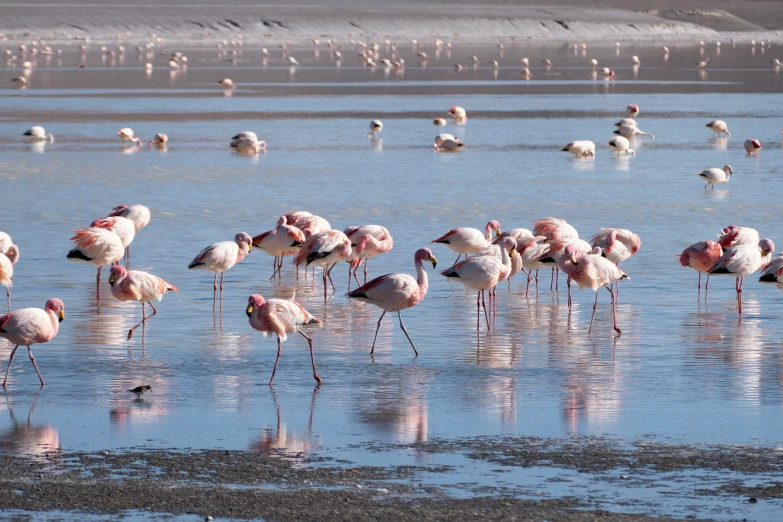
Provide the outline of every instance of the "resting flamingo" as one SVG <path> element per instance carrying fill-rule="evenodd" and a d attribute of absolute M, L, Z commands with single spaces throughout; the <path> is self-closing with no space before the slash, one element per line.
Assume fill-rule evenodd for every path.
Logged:
<path fill-rule="evenodd" d="M 559 239 L 579 239 L 578 233 L 574 227 L 569 224 L 563 218 L 547 217 L 534 221 L 533 236 L 545 236 L 549 241 Z M 552 282 L 554 282 L 557 291 L 557 273 L 559 269 L 555 263 L 551 263 L 552 271 L 553 280 L 550 284 L 550 292 L 552 289 Z"/>
<path fill-rule="evenodd" d="M 590 254 L 600 254 L 600 248 L 594 248 L 586 241 L 579 239 L 567 238 L 565 239 L 559 239 L 549 240 L 549 250 L 537 261 L 546 266 L 552 267 L 556 278 L 560 278 L 558 272 L 560 269 L 564 258 L 567 257 L 566 251 L 566 247 L 571 246 L 571 251 L 575 252 L 577 257 Z M 571 278 L 567 277 L 567 303 L 570 310 L 572 305 L 571 292 Z M 554 290 L 558 290 L 557 285 Z"/>
<path fill-rule="evenodd" d="M 137 204 L 128 206 L 123 204 L 115 207 L 111 210 L 107 217 L 120 216 L 131 220 L 134 226 L 136 232 L 137 232 L 148 225 L 151 219 L 151 213 L 149 208 L 143 205 Z M 127 263 L 130 259 L 130 250 L 128 245 L 125 251 L 125 257 Z"/>
<path fill-rule="evenodd" d="M 601 228 L 598 232 L 590 238 L 592 247 L 600 249 L 600 254 L 607 259 L 617 265 L 637 253 L 641 245 L 641 240 L 639 236 L 627 229 L 605 228 Z M 617 281 L 617 294 L 619 297 L 619 281 Z"/>
<path fill-rule="evenodd" d="M 383 123 L 379 120 L 373 120 L 370 122 L 368 136 L 370 138 L 375 138 L 377 134 L 381 132 L 383 128 Z"/>
<path fill-rule="evenodd" d="M 225 241 L 212 244 L 201 251 L 188 266 L 188 269 L 206 270 L 214 273 L 213 292 L 213 314 L 215 311 L 215 306 L 217 298 L 217 276 L 219 272 L 221 276 L 220 285 L 220 303 L 222 312 L 222 297 L 224 286 L 223 282 L 225 272 L 244 259 L 252 248 L 252 239 L 246 232 L 240 232 L 235 235 L 234 241 Z"/>
<path fill-rule="evenodd" d="M 412 347 L 417 357 L 418 353 L 402 321 L 401 310 L 412 308 L 423 300 L 428 290 L 428 278 L 423 265 L 424 261 L 431 262 L 434 269 L 436 267 L 437 261 L 429 248 L 421 248 L 414 254 L 414 264 L 417 274 L 417 280 L 407 274 L 399 273 L 383 275 L 346 294 L 347 297 L 375 305 L 383 310 L 377 324 L 370 355 L 374 354 L 374 349 L 382 319 L 387 312 L 397 312 L 401 327 Z"/>
<path fill-rule="evenodd" d="M 285 215 L 287 224 L 295 227 L 304 232 L 307 228 L 314 234 L 331 230 L 331 224 L 324 218 L 307 212 L 301 211 L 299 212 L 295 212 Z"/>
<path fill-rule="evenodd" d="M 255 329 L 261 332 L 264 338 L 269 334 L 275 334 L 277 338 L 278 352 L 269 385 L 273 384 L 277 366 L 282 352 L 281 343 L 286 341 L 289 333 L 299 333 L 307 339 L 310 351 L 313 375 L 319 386 L 322 382 L 317 372 L 314 360 L 312 339 L 301 331 L 301 327 L 310 324 L 320 324 L 320 321 L 311 314 L 300 304 L 294 300 L 274 299 L 265 300 L 260 294 L 254 294 L 249 297 L 246 312 L 249 318 L 250 325 Z"/>
<path fill-rule="evenodd" d="M 28 137 L 31 141 L 45 141 L 54 142 L 54 137 L 51 133 L 47 133 L 43 126 L 33 126 L 24 133 L 23 135 Z"/>
<path fill-rule="evenodd" d="M 738 313 L 742 315 L 742 290 L 744 277 L 752 274 L 762 268 L 770 258 L 770 254 L 774 251 L 774 243 L 769 239 L 761 239 L 757 245 L 743 244 L 729 248 L 723 255 L 715 266 L 710 269 L 709 273 L 717 275 L 726 275 L 736 278 L 735 288 L 737 293 Z"/>
<path fill-rule="evenodd" d="M 475 228 L 463 227 L 452 229 L 442 236 L 431 241 L 431 243 L 438 243 L 446 245 L 448 248 L 459 254 L 454 263 L 456 264 L 461 256 L 471 254 L 477 253 L 484 249 L 489 248 L 492 231 L 498 235 L 500 232 L 500 225 L 498 221 L 494 220 L 490 220 L 487 224 L 483 233 Z"/>
<path fill-rule="evenodd" d="M 466 110 L 459 106 L 453 106 L 446 112 L 452 119 L 454 123 L 465 123 L 467 120 Z"/>
<path fill-rule="evenodd" d="M 148 143 L 148 147 L 155 147 L 159 149 L 165 149 L 167 145 L 168 141 L 168 135 L 161 133 L 156 133 L 152 139 Z"/>
<path fill-rule="evenodd" d="M 618 158 L 621 152 L 624 152 L 630 155 L 635 155 L 635 150 L 630 148 L 630 143 L 628 139 L 622 136 L 615 136 L 606 143 L 617 153 Z"/>
<path fill-rule="evenodd" d="M 568 143 L 561 151 L 573 153 L 572 154 L 577 157 L 595 157 L 595 143 L 589 140 L 579 140 Z"/>
<path fill-rule="evenodd" d="M 766 283 L 773 283 L 780 288 L 783 288 L 783 254 L 777 254 L 769 263 L 764 266 L 760 275 L 759 282 Z"/>
<path fill-rule="evenodd" d="M 123 257 L 125 249 L 121 239 L 114 229 L 114 222 L 104 221 L 97 226 L 75 230 L 74 236 L 70 238 L 75 243 L 75 247 L 67 254 L 67 258 L 76 261 L 83 261 L 98 267 L 96 278 L 97 297 L 100 301 L 100 274 L 103 266 L 118 263 Z"/>
<path fill-rule="evenodd" d="M 305 242 L 305 237 L 301 230 L 293 226 L 286 224 L 286 216 L 280 216 L 277 223 L 276 227 L 257 236 L 253 237 L 252 243 L 253 247 L 257 248 L 274 257 L 272 280 L 278 274 L 282 276 L 281 272 L 283 257 L 297 253 L 302 244 Z"/>
<path fill-rule="evenodd" d="M 549 240 L 544 236 L 534 236 L 532 237 L 518 241 L 517 248 L 517 252 L 522 262 L 522 266 L 528 273 L 528 277 L 526 289 L 526 296 L 528 295 L 529 287 L 532 277 L 533 279 L 532 271 L 535 270 L 536 295 L 538 296 L 538 270 L 547 267 L 539 260 L 547 257 L 550 247 Z"/>
<path fill-rule="evenodd" d="M 303 264 L 307 269 L 310 265 L 323 267 L 324 299 L 327 294 L 327 280 L 331 283 L 333 290 L 337 291 L 329 274 L 336 263 L 348 259 L 352 252 L 351 242 L 343 232 L 336 230 L 328 230 L 314 235 L 306 239 L 300 250 L 294 257 L 293 264 L 298 267 Z"/>
<path fill-rule="evenodd" d="M 116 265 L 111 268 L 109 281 L 112 295 L 120 301 L 136 301 L 142 304 L 142 321 L 128 331 L 127 340 L 131 340 L 134 330 L 143 325 L 143 340 L 147 321 L 157 314 L 157 310 L 151 301 L 161 301 L 164 294 L 173 291 L 178 294 L 178 288 L 156 276 L 143 271 L 127 271 L 122 265 Z M 150 316 L 146 316 L 144 306 L 146 302 L 154 310 Z"/>
<path fill-rule="evenodd" d="M 0 317 L 0 336 L 8 340 L 15 345 L 10 355 L 7 369 L 3 383 L 5 389 L 13 358 L 20 345 L 27 346 L 29 357 L 38 375 L 42 387 L 45 384 L 31 350 L 31 345 L 45 343 L 53 339 L 59 331 L 59 323 L 65 318 L 63 301 L 56 298 L 52 298 L 47 301 L 43 310 L 35 308 L 20 309 Z"/>
<path fill-rule="evenodd" d="M 631 104 L 626 107 L 626 110 L 625 117 L 635 119 L 638 115 L 640 111 L 639 106 L 635 104 Z"/>
<path fill-rule="evenodd" d="M 364 263 L 364 283 L 367 284 L 368 266 L 368 260 L 388 252 L 393 248 L 393 238 L 389 232 L 385 227 L 377 225 L 364 225 L 366 226 L 350 227 L 346 228 L 344 232 L 351 242 L 353 250 L 351 255 L 347 261 L 349 261 L 349 288 L 351 274 L 359 285 L 359 282 L 356 274 L 360 265 Z"/>
<path fill-rule="evenodd" d="M 690 267 L 698 272 L 698 292 L 700 292 L 701 286 L 701 273 L 707 273 L 705 288 L 705 300 L 706 302 L 710 275 L 709 270 L 718 263 L 723 254 L 723 250 L 719 244 L 710 240 L 707 240 L 695 243 L 686 248 L 679 256 L 679 262 L 684 267 Z"/>
<path fill-rule="evenodd" d="M 505 237 L 512 237 L 517 243 L 517 247 L 519 246 L 520 242 L 533 237 L 533 236 L 530 230 L 523 228 L 515 228 L 513 229 L 509 229 L 497 235 L 492 241 L 493 246 L 497 251 L 496 255 L 500 256 L 500 250 L 499 246 Z M 524 269 L 521 257 L 516 255 L 511 257 L 511 271 L 507 278 L 509 288 L 510 288 L 510 279 L 519 272 L 522 271 L 529 275 Z"/>
<path fill-rule="evenodd" d="M 135 238 L 136 229 L 134 224 L 130 219 L 120 216 L 110 216 L 108 217 L 94 220 L 90 226 L 93 227 L 109 228 L 115 232 L 123 244 L 124 252 L 127 252 L 128 248 Z"/>
<path fill-rule="evenodd" d="M 12 244 L 3 251 L 5 252 L 0 252 L 0 285 L 6 288 L 8 313 L 10 313 L 11 301 L 11 293 L 10 288 L 12 287 L 13 275 L 13 265 L 19 260 L 19 250 L 17 246 Z"/>
<path fill-rule="evenodd" d="M 621 125 L 612 133 L 619 135 L 627 139 L 631 139 L 637 136 L 647 136 L 654 139 L 654 135 L 650 133 L 645 132 L 640 129 L 635 125 Z"/>
<path fill-rule="evenodd" d="M 734 225 L 729 225 L 729 226 L 721 230 L 717 241 L 723 249 L 725 251 L 732 247 L 742 245 L 759 245 L 760 241 L 760 236 L 758 230 L 748 227 L 742 227 Z"/>
<path fill-rule="evenodd" d="M 748 156 L 754 154 L 758 155 L 758 152 L 763 148 L 758 139 L 752 138 L 744 141 L 744 148 Z"/>

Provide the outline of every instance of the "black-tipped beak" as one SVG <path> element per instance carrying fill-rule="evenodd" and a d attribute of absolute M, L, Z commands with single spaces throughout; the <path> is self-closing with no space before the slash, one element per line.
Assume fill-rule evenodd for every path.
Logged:
<path fill-rule="evenodd" d="M 291 247 L 298 247 L 302 245 L 302 243 L 298 241 L 294 241 L 291 245 Z"/>
<path fill-rule="evenodd" d="M 246 309 L 246 315 L 250 318 L 254 309 L 253 304 L 249 304 Z"/>
<path fill-rule="evenodd" d="M 561 151 L 568 152 L 568 148 L 567 147 L 562 149 L 561 150 Z"/>

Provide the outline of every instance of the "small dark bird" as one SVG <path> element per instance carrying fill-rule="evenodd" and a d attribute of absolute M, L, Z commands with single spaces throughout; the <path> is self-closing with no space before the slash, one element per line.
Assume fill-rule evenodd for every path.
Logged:
<path fill-rule="evenodd" d="M 132 389 L 128 390 L 129 392 L 134 393 L 137 397 L 141 398 L 143 394 L 152 390 L 151 386 L 147 385 L 143 385 L 145 386 L 138 386 Z"/>

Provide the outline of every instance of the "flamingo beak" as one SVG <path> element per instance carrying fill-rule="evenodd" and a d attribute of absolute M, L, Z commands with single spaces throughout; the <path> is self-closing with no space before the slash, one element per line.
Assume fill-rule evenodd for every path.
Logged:
<path fill-rule="evenodd" d="M 247 316 L 250 317 L 254 309 L 254 305 L 252 303 L 247 306 L 246 311 Z"/>
<path fill-rule="evenodd" d="M 501 232 L 500 229 L 496 229 L 498 230 L 495 230 L 495 235 L 498 236 L 502 233 Z"/>
<path fill-rule="evenodd" d="M 112 287 L 115 281 L 115 275 L 113 273 L 110 275 L 109 282 Z"/>
<path fill-rule="evenodd" d="M 514 256 L 516 252 L 516 250 L 514 249 L 510 249 L 509 252 L 510 257 L 514 257 Z"/>
<path fill-rule="evenodd" d="M 433 268 L 435 268 L 437 264 L 437 261 L 435 257 L 431 255 L 430 255 L 428 259 L 428 261 L 432 263 Z"/>
<path fill-rule="evenodd" d="M 61 322 L 65 319 L 65 315 L 64 310 L 60 310 L 60 312 L 58 313 L 58 317 L 60 323 Z"/>
<path fill-rule="evenodd" d="M 576 260 L 573 255 L 570 255 L 569 258 L 574 265 L 578 264 Z"/>

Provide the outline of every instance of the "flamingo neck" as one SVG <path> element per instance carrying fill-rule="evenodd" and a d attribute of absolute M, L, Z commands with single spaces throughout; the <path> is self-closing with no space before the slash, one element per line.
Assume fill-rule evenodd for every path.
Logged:
<path fill-rule="evenodd" d="M 428 277 L 425 269 L 421 260 L 417 260 L 415 266 L 416 264 L 417 277 L 417 281 L 422 298 L 426 293 L 428 289 Z"/>
<path fill-rule="evenodd" d="M 47 313 L 50 319 L 52 326 L 52 338 L 56 336 L 59 330 L 59 318 L 56 313 L 52 310 L 47 310 Z"/>

